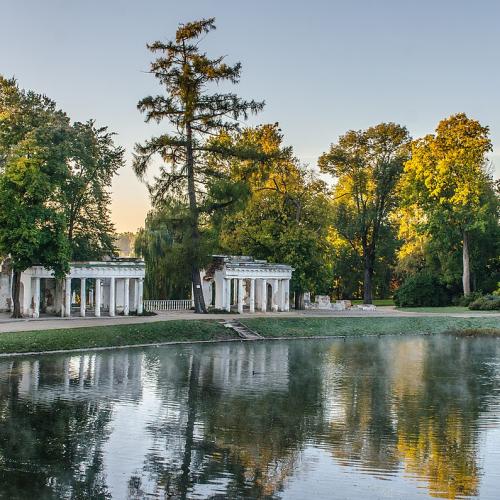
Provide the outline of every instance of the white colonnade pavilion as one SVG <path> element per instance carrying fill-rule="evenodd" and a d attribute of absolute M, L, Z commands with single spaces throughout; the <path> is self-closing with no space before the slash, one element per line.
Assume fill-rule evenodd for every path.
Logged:
<path fill-rule="evenodd" d="M 258 260 L 248 256 L 214 256 L 211 264 L 202 274 L 202 284 L 205 302 L 209 306 L 213 306 L 217 309 L 229 311 L 235 308 L 240 314 L 245 310 L 252 312 L 259 311 L 263 312 L 270 311 L 288 311 L 290 307 L 290 282 L 293 270 L 291 266 L 283 264 L 270 263 L 264 260 Z"/>
<path fill-rule="evenodd" d="M 40 266 L 33 266 L 22 273 L 21 280 L 22 291 L 21 296 L 22 313 L 27 316 L 38 318 L 41 312 L 69 317 L 74 314 L 84 317 L 89 314 L 99 317 L 103 314 L 114 316 L 118 314 L 128 315 L 132 313 L 143 314 L 143 286 L 145 274 L 145 267 L 144 260 L 117 258 L 107 261 L 70 262 L 70 272 L 62 279 L 55 279 L 53 272 Z"/>

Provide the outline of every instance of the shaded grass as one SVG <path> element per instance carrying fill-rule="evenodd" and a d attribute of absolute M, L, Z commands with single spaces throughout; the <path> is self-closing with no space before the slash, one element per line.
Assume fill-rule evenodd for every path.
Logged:
<path fill-rule="evenodd" d="M 406 334 L 425 333 L 432 334 L 471 329 L 481 329 L 485 328 L 500 329 L 500 320 L 496 318 L 482 318 L 426 317 L 363 317 L 351 318 L 341 317 L 333 318 L 265 318 L 243 319 L 243 323 L 264 337 L 337 336 L 381 335 L 388 334 Z"/>
<path fill-rule="evenodd" d="M 232 332 L 215 321 L 205 320 L 172 320 L 174 321 L 157 322 L 138 324 L 130 324 L 50 330 L 4 333 L 0 333 L 0 353 L 33 352 L 119 346 L 143 344 L 151 344 L 174 341 L 219 340 L 235 338 Z"/>
<path fill-rule="evenodd" d="M 401 311 L 412 312 L 435 313 L 456 313 L 471 312 L 468 307 L 460 306 L 442 306 L 438 307 L 401 307 L 397 309 Z"/>
<path fill-rule="evenodd" d="M 393 306 L 395 305 L 393 299 L 374 299 L 372 303 L 376 306 Z M 352 300 L 352 304 L 356 305 L 365 303 L 362 301 L 364 300 Z"/>

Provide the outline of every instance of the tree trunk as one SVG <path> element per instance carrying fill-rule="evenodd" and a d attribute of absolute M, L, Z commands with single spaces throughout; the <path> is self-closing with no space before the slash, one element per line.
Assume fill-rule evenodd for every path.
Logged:
<path fill-rule="evenodd" d="M 200 243 L 200 235 L 198 225 L 198 220 L 199 216 L 196 198 L 196 190 L 194 174 L 194 161 L 192 145 L 192 132 L 190 123 L 187 123 L 186 128 L 187 141 L 186 152 L 186 158 L 188 178 L 188 193 L 190 213 L 191 237 L 191 243 L 192 247 L 191 257 L 192 261 L 191 266 L 191 279 L 193 287 L 193 296 L 195 313 L 207 313 L 201 285 L 200 269 L 198 264 Z"/>
<path fill-rule="evenodd" d="M 21 272 L 14 270 L 13 274 L 12 295 L 13 303 L 13 307 L 12 318 L 22 318 L 20 303 L 20 298 L 21 276 Z"/>
<path fill-rule="evenodd" d="M 373 297 L 372 294 L 372 286 L 374 262 L 374 257 L 369 252 L 365 251 L 364 254 L 364 271 L 363 294 L 363 304 L 372 304 Z"/>
<path fill-rule="evenodd" d="M 469 238 L 468 234 L 464 229 L 463 236 L 463 274 L 462 279 L 464 296 L 471 294 L 470 281 L 470 266 L 469 243 Z"/>
<path fill-rule="evenodd" d="M 304 293 L 302 292 L 295 292 L 294 297 L 294 302 L 296 311 L 297 310 L 303 310 L 304 308 Z"/>

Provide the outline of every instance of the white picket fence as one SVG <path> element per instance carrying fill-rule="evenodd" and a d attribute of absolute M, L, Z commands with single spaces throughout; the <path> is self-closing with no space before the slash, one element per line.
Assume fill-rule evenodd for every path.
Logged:
<path fill-rule="evenodd" d="M 164 311 L 172 311 L 189 310 L 192 306 L 192 301 L 189 299 L 184 299 L 180 300 L 144 300 L 144 309 L 149 312 Z"/>

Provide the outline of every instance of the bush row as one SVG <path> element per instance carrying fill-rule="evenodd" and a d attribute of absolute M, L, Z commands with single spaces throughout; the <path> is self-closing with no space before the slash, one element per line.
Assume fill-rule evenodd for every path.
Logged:
<path fill-rule="evenodd" d="M 397 306 L 402 307 L 431 307 L 446 306 L 452 303 L 467 307 L 472 310 L 500 310 L 500 288 L 491 295 L 484 295 L 480 292 L 474 292 L 468 295 L 453 300 L 452 295 L 445 285 L 442 284 L 437 276 L 427 271 L 422 271 L 406 279 L 394 295 L 394 301 Z"/>

